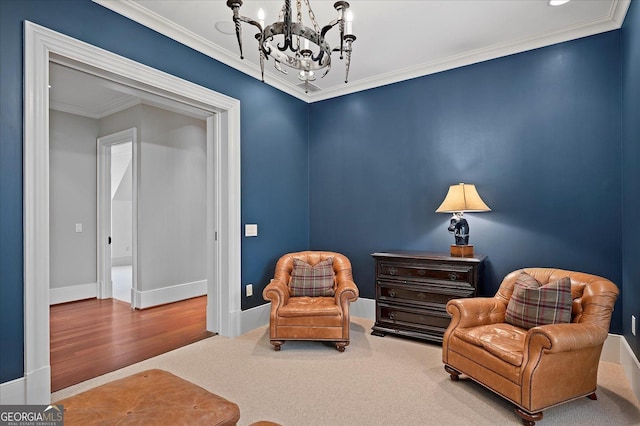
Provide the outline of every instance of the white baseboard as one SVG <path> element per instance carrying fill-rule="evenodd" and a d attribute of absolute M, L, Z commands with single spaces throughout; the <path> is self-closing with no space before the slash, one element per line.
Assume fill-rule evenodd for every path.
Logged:
<path fill-rule="evenodd" d="M 142 309 L 165 304 L 205 295 L 207 294 L 207 280 L 203 280 L 193 282 L 180 284 L 147 291 L 133 291 L 134 301 L 134 306 L 139 309 Z"/>
<path fill-rule="evenodd" d="M 355 302 L 351 304 L 350 309 L 350 316 L 355 317 L 363 318 L 371 320 L 375 320 L 375 299 L 362 298 L 358 298 Z"/>
<path fill-rule="evenodd" d="M 99 283 L 91 283 L 74 285 L 50 289 L 49 303 L 52 305 L 86 299 L 99 297 L 98 296 Z"/>
<path fill-rule="evenodd" d="M 622 341 L 625 340 L 621 335 L 613 334 L 609 334 L 604 344 L 600 358 L 600 361 L 616 363 L 620 364 L 620 356 Z"/>
<path fill-rule="evenodd" d="M 626 339 L 621 337 L 620 354 L 619 362 L 622 366 L 625 373 L 628 379 L 633 392 L 640 403 L 640 363 L 634 354 Z"/>
<path fill-rule="evenodd" d="M 24 377 L 0 384 L 0 405 L 22 405 L 33 404 L 42 405 L 50 403 L 51 392 L 50 385 L 51 369 L 47 366 L 27 373 Z"/>
<path fill-rule="evenodd" d="M 263 326 L 269 324 L 271 304 L 267 303 L 259 306 L 242 311 L 240 321 L 240 335 Z"/>
<path fill-rule="evenodd" d="M 26 400 L 26 381 L 24 377 L 0 384 L 0 405 L 24 405 Z"/>

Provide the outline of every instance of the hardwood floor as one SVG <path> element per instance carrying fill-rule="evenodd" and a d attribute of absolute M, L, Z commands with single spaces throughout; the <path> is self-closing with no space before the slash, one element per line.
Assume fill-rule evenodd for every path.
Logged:
<path fill-rule="evenodd" d="M 214 335 L 206 330 L 206 307 L 207 295 L 192 299 L 142 310 L 132 310 L 129 304 L 115 299 L 92 299 L 50 306 L 51 373 L 52 392 L 56 391 L 81 382 L 203 339 Z"/>

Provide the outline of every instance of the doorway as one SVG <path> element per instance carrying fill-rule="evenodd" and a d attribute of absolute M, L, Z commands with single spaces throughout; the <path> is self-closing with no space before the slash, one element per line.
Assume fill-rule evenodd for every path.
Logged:
<path fill-rule="evenodd" d="M 49 149 L 48 120 L 49 110 L 48 87 L 48 69 L 50 60 L 60 61 L 131 87 L 145 90 L 153 96 L 167 98 L 211 112 L 207 120 L 207 170 L 212 170 L 207 175 L 207 224 L 205 232 L 207 237 L 207 329 L 229 337 L 237 336 L 242 329 L 240 311 L 240 164 L 240 102 L 234 99 L 40 26 L 26 21 L 25 26 L 24 103 L 24 302 L 24 334 L 25 372 L 23 384 L 26 404 L 45 404 L 50 402 L 49 323 L 49 178 L 48 153 Z"/>
<path fill-rule="evenodd" d="M 132 303 L 133 279 L 132 233 L 133 217 L 132 174 L 132 141 L 111 146 L 111 165 L 110 169 L 111 177 L 111 257 L 112 298 L 122 301 Z"/>
<path fill-rule="evenodd" d="M 134 161 L 134 154 L 137 150 L 137 128 L 132 128 L 109 135 L 97 138 L 97 190 L 98 234 L 97 254 L 98 258 L 97 273 L 97 280 L 99 287 L 99 297 L 103 299 L 112 298 L 128 303 L 135 309 L 134 293 L 137 288 L 138 252 L 138 243 L 137 224 L 138 212 L 137 157 Z"/>

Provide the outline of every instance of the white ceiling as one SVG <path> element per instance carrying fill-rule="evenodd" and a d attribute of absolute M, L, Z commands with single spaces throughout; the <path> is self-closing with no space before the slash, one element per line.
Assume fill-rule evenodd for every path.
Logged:
<path fill-rule="evenodd" d="M 284 75 L 274 69 L 272 60 L 267 61 L 265 82 L 306 101 L 320 100 L 490 59 L 619 28 L 623 22 L 630 0 L 574 0 L 560 7 L 549 7 L 546 0 L 437 0 L 415 1 L 350 0 L 354 17 L 353 30 L 357 38 L 354 44 L 349 83 L 344 84 L 344 64 L 334 55 L 332 69 L 327 76 L 314 82 L 322 91 L 305 95 L 295 72 Z M 230 25 L 232 13 L 224 0 L 93 0 L 98 3 L 244 72 L 260 79 L 257 49 L 253 27 L 243 23 L 243 40 L 245 60 L 241 62 L 235 35 L 224 34 L 214 28 L 216 23 L 226 20 Z M 240 13 L 257 20 L 258 8 L 264 8 L 267 24 L 275 21 L 284 1 L 278 0 L 245 0 Z M 321 27 L 335 17 L 334 0 L 309 0 Z M 327 39 L 332 47 L 336 45 L 337 37 Z"/>
<path fill-rule="evenodd" d="M 312 102 L 487 60 L 619 28 L 623 22 L 630 0 L 574 0 L 560 7 L 549 7 L 546 0 L 439 0 L 411 1 L 349 0 L 353 14 L 353 33 L 358 37 L 354 43 L 349 82 L 344 84 L 344 64 L 334 52 L 332 59 L 332 69 L 325 77 L 314 82 L 321 90 L 306 95 L 293 69 L 286 76 L 274 69 L 272 60 L 266 61 L 264 82 L 306 101 Z M 260 74 L 254 27 L 243 23 L 244 60 L 240 60 L 236 37 L 216 30 L 215 23 L 231 26 L 232 12 L 223 0 L 93 0 L 98 3 L 258 79 Z M 267 24 L 277 20 L 283 0 L 245 0 L 240 10 L 242 15 L 257 19 L 258 9 L 264 8 Z M 337 16 L 332 0 L 309 0 L 321 28 Z M 327 38 L 332 48 L 336 45 L 337 36 Z"/>
<path fill-rule="evenodd" d="M 153 94 L 116 81 L 106 76 L 101 76 L 98 72 L 94 73 L 85 72 L 83 66 L 55 55 L 49 62 L 49 105 L 51 109 L 95 119 L 100 119 L 139 104 L 143 104 L 152 106 L 199 119 L 205 119 L 210 116 L 211 112 L 164 97 Z"/>

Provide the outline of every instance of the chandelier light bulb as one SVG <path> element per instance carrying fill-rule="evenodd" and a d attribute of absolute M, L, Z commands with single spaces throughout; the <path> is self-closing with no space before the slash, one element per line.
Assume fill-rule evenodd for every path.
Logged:
<path fill-rule="evenodd" d="M 261 7 L 258 11 L 258 16 L 259 22 L 261 27 L 264 28 L 264 24 L 265 14 L 264 10 Z"/>
<path fill-rule="evenodd" d="M 353 34 L 352 26 L 353 18 L 353 14 L 351 10 L 348 10 L 346 14 L 345 21 L 345 35 L 349 35 Z"/>

